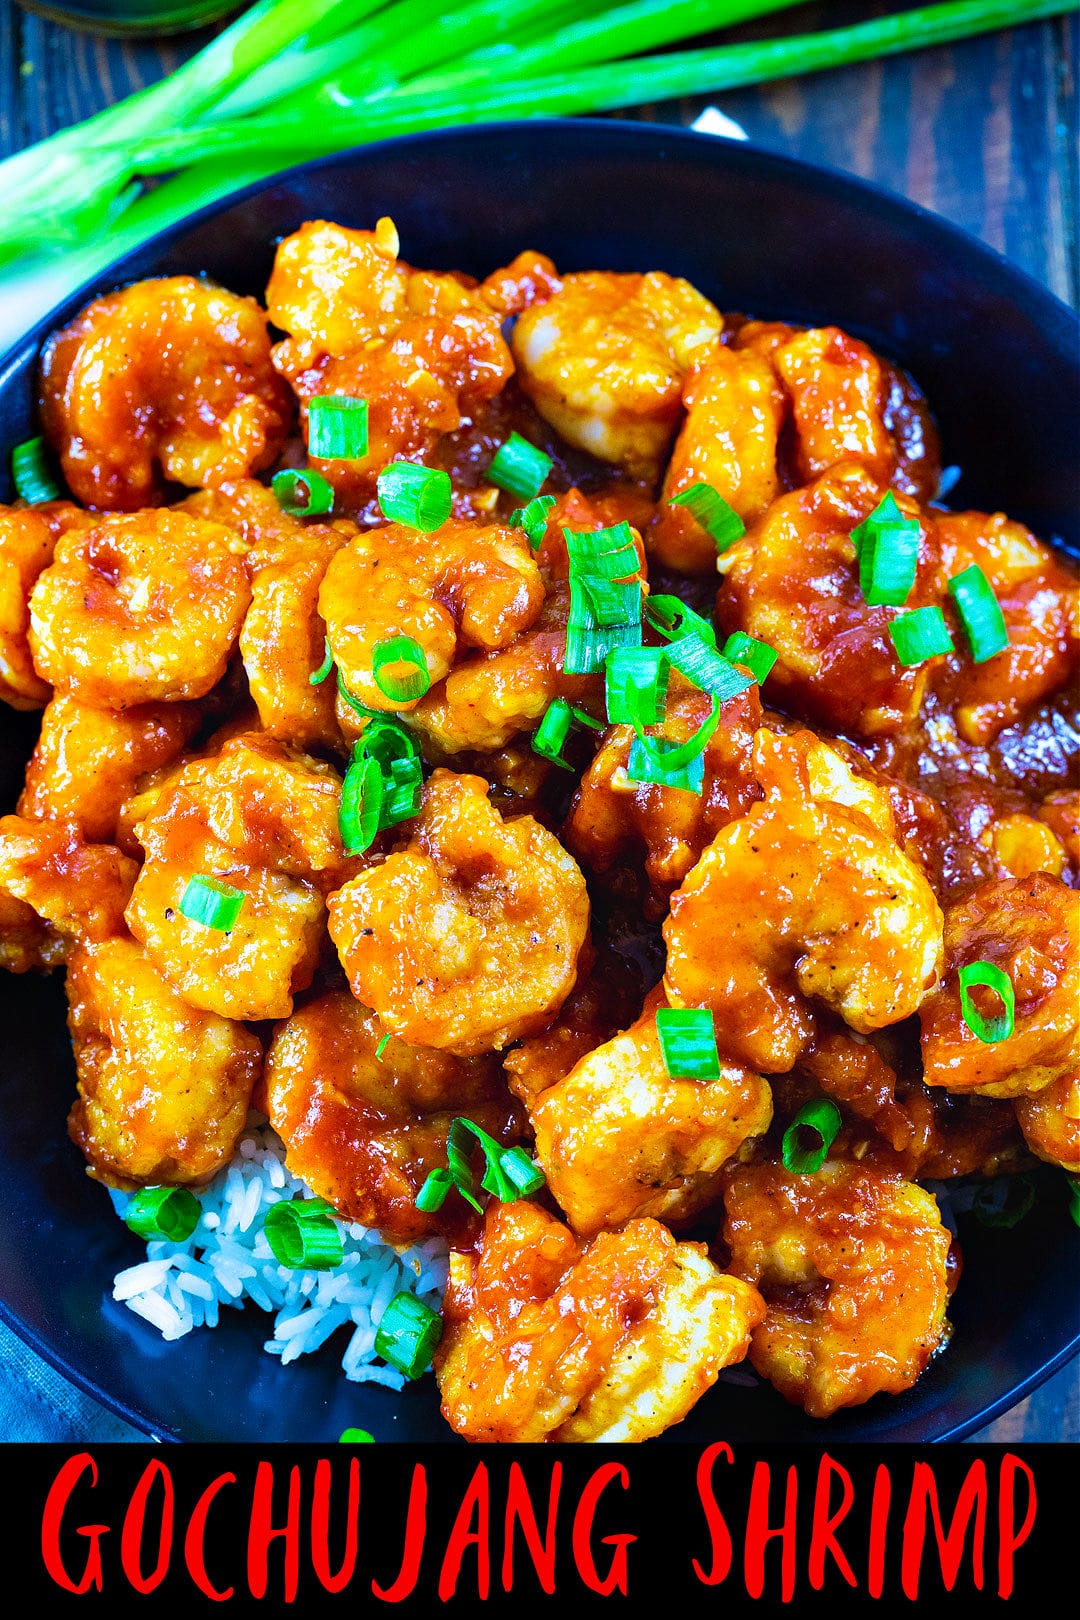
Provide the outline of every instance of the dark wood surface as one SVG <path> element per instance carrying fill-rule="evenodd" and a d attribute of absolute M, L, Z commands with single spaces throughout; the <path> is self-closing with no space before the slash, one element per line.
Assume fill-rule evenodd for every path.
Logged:
<path fill-rule="evenodd" d="M 1080 305 L 1080 260 L 1078 256 L 1077 21 L 1074 17 L 1024 27 L 917 54 L 748 89 L 638 109 L 629 116 L 688 125 L 708 104 L 716 104 L 762 146 L 865 176 L 932 209 L 982 238 L 1075 307 Z M 123 41 L 90 37 L 24 12 L 10 0 L 0 0 L 0 155 L 6 155 L 160 78 L 207 40 L 206 32 L 173 40 Z M 1080 1438 L 1080 1376 L 1076 1362 L 974 1438 L 978 1440 L 1073 1440 Z M 904 7 L 904 0 L 861 4 L 832 0 L 830 4 L 802 5 L 787 17 L 733 31 L 732 38 L 770 37 L 789 27 L 835 26 Z"/>

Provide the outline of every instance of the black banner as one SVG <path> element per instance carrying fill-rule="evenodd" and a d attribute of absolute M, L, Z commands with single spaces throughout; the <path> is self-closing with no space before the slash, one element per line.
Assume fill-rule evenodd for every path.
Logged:
<path fill-rule="evenodd" d="M 1073 1446 L 755 1448 L 718 1442 L 706 1447 L 281 1447 L 106 1445 L 4 1447 L 6 1584 L 46 1612 L 126 1613 L 268 1609 L 301 1614 L 465 1611 L 541 1614 L 564 1600 L 596 1610 L 726 1613 L 760 1605 L 831 1614 L 905 1608 L 950 1594 L 966 1606 L 1033 1603 L 1068 1588 L 1076 1547 Z"/>

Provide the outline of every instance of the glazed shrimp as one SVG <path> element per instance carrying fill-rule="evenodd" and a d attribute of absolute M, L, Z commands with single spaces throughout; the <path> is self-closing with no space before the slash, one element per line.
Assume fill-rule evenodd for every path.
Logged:
<path fill-rule="evenodd" d="M 19 710 L 40 709 L 48 700 L 51 688 L 34 669 L 29 640 L 31 592 L 40 574 L 52 562 L 58 538 L 68 529 L 91 527 L 96 519 L 67 502 L 52 502 L 30 507 L 0 507 L 0 700 Z"/>
<path fill-rule="evenodd" d="M 712 351 L 719 340 L 723 321 L 716 308 L 686 281 L 658 272 L 642 275 L 592 272 L 568 275 L 553 298 L 524 310 L 516 322 L 511 341 L 520 384 L 541 414 L 567 442 L 603 460 L 643 473 L 655 472 L 675 432 L 680 411 L 683 380 L 689 368 Z"/>
<path fill-rule="evenodd" d="M 1061 1166 L 1073 1175 L 1080 1175 L 1080 1069 L 1073 1067 L 1034 1095 L 1017 1096 L 1014 1101 L 1016 1116 L 1028 1146 L 1038 1157 Z"/>
<path fill-rule="evenodd" d="M 42 364 L 41 404 L 44 432 L 58 452 L 69 487 L 82 503 L 100 510 L 133 511 L 164 499 L 166 481 L 194 488 L 231 481 L 271 465 L 282 446 L 293 410 L 286 387 L 273 370 L 265 315 L 256 303 L 189 276 L 143 281 L 94 301 L 47 345 Z"/>
<path fill-rule="evenodd" d="M 44 679 L 93 706 L 120 710 L 143 703 L 203 697 L 221 679 L 250 600 L 250 586 L 231 531 L 219 525 L 168 510 L 103 517 L 89 530 L 73 530 L 60 537 L 52 563 L 39 577 L 30 598 L 30 643 L 36 669 Z"/>
<path fill-rule="evenodd" d="M 724 1237 L 731 1252 L 731 1270 L 760 1289 L 766 1304 L 765 1320 L 752 1331 L 751 1364 L 788 1399 L 819 1419 L 882 1392 L 897 1394 L 910 1387 L 945 1340 L 950 1238 L 932 1195 L 895 1173 L 830 1160 L 816 1174 L 795 1175 L 774 1164 L 737 1166 L 726 1175 Z"/>
<path fill-rule="evenodd" d="M 886 795 L 843 770 L 841 761 L 823 767 L 818 743 L 809 753 L 819 764 L 812 770 L 800 744 L 762 731 L 755 746 L 755 767 L 769 797 L 717 834 L 672 900 L 663 932 L 669 951 L 664 983 L 671 1005 L 711 1007 L 719 1016 L 718 1035 L 725 1054 L 764 1074 L 792 1068 L 814 1031 L 812 1000 L 818 999 L 860 1034 L 879 1029 L 913 1014 L 937 979 L 942 953 L 942 915 L 927 879 L 895 842 Z"/>
<path fill-rule="evenodd" d="M 547 1026 L 574 987 L 577 961 L 588 933 L 589 903 L 582 873 L 554 836 L 528 815 L 504 822 L 488 801 L 485 780 L 439 770 L 430 778 L 410 842 L 330 896 L 330 930 L 355 996 L 379 1015 L 387 1029 L 405 1041 L 468 1056 L 499 1049 Z"/>
<path fill-rule="evenodd" d="M 545 1091 L 532 1109 L 537 1155 L 552 1192 L 576 1234 L 587 1239 L 632 1217 L 652 1216 L 673 1227 L 686 1223 L 718 1200 L 721 1167 L 745 1145 L 766 1131 L 773 1113 L 769 1084 L 742 1066 L 722 1061 L 719 1077 L 705 1082 L 670 1077 L 662 1058 L 656 1024 L 656 1010 L 664 1005 L 662 993 L 652 992 L 635 1024 L 581 1059 L 568 1074 Z"/>
<path fill-rule="evenodd" d="M 44 925 L 50 940 L 56 943 L 46 951 L 49 966 L 65 958 L 75 943 L 110 939 L 125 932 L 123 916 L 138 869 L 136 863 L 111 844 L 87 843 L 75 828 L 48 821 L 34 821 L 13 815 L 0 818 L 0 892 L 31 908 Z"/>
<path fill-rule="evenodd" d="M 661 1223 L 643 1218 L 580 1246 L 566 1227 L 532 1202 L 491 1205 L 477 1252 L 452 1254 L 450 1285 L 444 1306 L 445 1330 L 434 1360 L 444 1416 L 456 1432 L 473 1441 L 642 1441 L 681 1420 L 726 1366 L 745 1357 L 750 1332 L 764 1310 L 755 1288 L 719 1272 L 700 1243 L 678 1243 Z"/>
<path fill-rule="evenodd" d="M 403 634 L 417 641 L 422 648 L 430 681 L 439 682 L 450 670 L 459 647 L 504 648 L 538 617 L 545 594 L 537 565 L 521 532 L 501 525 L 480 526 L 452 519 L 430 535 L 393 524 L 361 534 L 331 559 L 319 591 L 318 604 L 341 675 L 352 695 L 368 707 L 384 710 L 413 708 L 417 700 L 403 702 L 387 696 L 376 683 L 371 667 L 378 642 Z"/>

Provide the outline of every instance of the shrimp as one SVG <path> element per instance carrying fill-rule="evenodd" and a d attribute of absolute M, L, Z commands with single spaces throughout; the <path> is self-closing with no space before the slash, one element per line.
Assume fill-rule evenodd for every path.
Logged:
<path fill-rule="evenodd" d="M 502 316 L 517 315 L 530 307 L 547 302 L 561 290 L 562 282 L 552 261 L 545 255 L 529 249 L 517 254 L 509 264 L 490 273 L 480 284 L 478 290 L 480 297 Z"/>
<path fill-rule="evenodd" d="M 647 275 L 589 272 L 568 275 L 552 298 L 525 310 L 518 318 L 511 339 L 520 385 L 547 422 L 571 445 L 638 474 L 655 474 L 674 434 L 680 414 L 682 385 L 688 370 L 716 348 L 722 328 L 722 318 L 713 305 L 685 281 L 656 271 Z"/>
<path fill-rule="evenodd" d="M 65 940 L 40 918 L 32 906 L 12 895 L 0 883 L 0 969 L 17 974 L 29 972 L 47 972 L 63 963 L 67 950 Z"/>
<path fill-rule="evenodd" d="M 1037 872 L 1045 872 L 1060 877 L 1067 863 L 1067 852 L 1047 821 L 1021 813 L 1014 813 L 992 821 L 979 840 L 990 848 L 1000 873 L 1005 876 L 1028 877 Z"/>
<path fill-rule="evenodd" d="M 879 360 L 863 343 L 834 327 L 799 332 L 772 349 L 772 362 L 790 398 L 795 432 L 797 474 L 800 482 L 807 483 L 841 462 L 858 461 L 877 482 L 889 483 L 896 464 L 896 451 L 883 419 L 883 377 Z"/>
<path fill-rule="evenodd" d="M 519 1139 L 521 1120 L 503 1081 L 496 1057 L 459 1058 L 392 1039 L 381 1048 L 386 1031 L 374 1013 L 360 1005 L 347 991 L 336 991 L 310 1002 L 274 1031 L 259 1102 L 286 1145 L 288 1167 L 346 1218 L 377 1228 L 391 1241 L 408 1244 L 437 1232 L 461 1237 L 469 1222 L 469 1206 L 454 1194 L 436 1214 L 417 1209 L 416 1196 L 431 1169 L 445 1168 L 449 1125 L 455 1115 L 464 1115 L 505 1145 Z"/>
<path fill-rule="evenodd" d="M 949 908 L 945 916 L 945 963 L 941 982 L 920 1008 L 924 1077 L 928 1085 L 995 1097 L 1012 1097 L 1037 1092 L 1071 1070 L 1080 1058 L 1080 917 L 1075 894 L 1056 878 L 1040 872 L 1029 877 L 984 882 L 967 899 Z M 958 973 L 966 964 L 988 962 L 1007 974 L 1015 997 L 1015 1024 L 1008 1038 L 989 1044 L 978 1038 L 963 1017 Z M 983 990 L 970 992 L 983 1015 L 999 1012 L 1000 1004 L 994 995 L 982 1003 Z"/>
<path fill-rule="evenodd" d="M 11 815 L 0 818 L 0 892 L 31 908 L 47 929 L 46 966 L 65 959 L 75 943 L 107 940 L 125 932 L 123 916 L 137 872 L 136 864 L 112 845 L 87 843 L 75 828 L 48 821 L 34 821 Z"/>
<path fill-rule="evenodd" d="M 337 825 L 341 783 L 333 769 L 265 737 L 242 735 L 225 744 L 218 756 L 189 763 L 154 795 L 145 818 L 135 829 L 146 855 L 126 912 L 128 927 L 162 975 L 190 1006 L 227 1017 L 251 1020 L 288 1017 L 295 993 L 311 984 L 326 924 L 323 892 L 355 872 L 357 863 L 346 860 Z M 229 932 L 205 925 L 186 916 L 180 906 L 190 880 L 201 876 L 220 880 L 243 893 L 240 913 Z"/>
<path fill-rule="evenodd" d="M 838 757 L 816 741 L 811 748 L 761 731 L 755 745 L 755 769 L 769 796 L 717 834 L 674 897 L 663 932 L 669 950 L 664 989 L 672 1006 L 710 1006 L 722 1019 L 719 1036 L 725 1055 L 761 1073 L 785 1072 L 794 1065 L 815 1030 L 811 1001 L 816 998 L 862 1034 L 912 1015 L 937 979 L 942 954 L 942 916 L 929 881 L 894 841 L 887 795 L 844 770 Z"/>
<path fill-rule="evenodd" d="M 308 222 L 279 243 L 266 292 L 268 319 L 291 338 L 275 349 L 275 361 L 287 376 L 315 354 L 343 356 L 393 332 L 405 315 L 409 267 L 398 262 L 399 238 L 392 220 L 383 217 L 372 231 L 354 230 L 321 220 Z"/>
<path fill-rule="evenodd" d="M 768 679 L 778 700 L 833 729 L 861 739 L 893 734 L 907 728 L 918 713 L 927 681 L 928 664 L 905 668 L 899 662 L 887 628 L 894 609 L 868 605 L 859 585 L 859 570 L 850 532 L 872 512 L 883 492 L 862 467 L 850 461 L 774 502 L 758 522 L 719 559 L 725 580 L 717 599 L 717 616 L 725 631 L 742 630 L 772 646 L 780 656 Z M 918 572 L 906 605 L 909 610 L 941 599 L 940 561 L 934 525 L 922 517 Z M 899 502 L 906 516 L 920 516 L 905 496 Z"/>
<path fill-rule="evenodd" d="M 1039 818 L 1051 831 L 1066 853 L 1069 863 L 1075 868 L 1080 868 L 1080 790 L 1074 788 L 1055 791 L 1043 800 L 1038 812 Z"/>
<path fill-rule="evenodd" d="M 525 1039 L 504 1056 L 504 1069 L 511 1090 L 528 1109 L 556 1082 L 563 1079 L 582 1059 L 608 1041 L 632 1021 L 642 999 L 641 969 L 607 948 L 598 953 L 590 969 L 584 972 L 551 1026 L 541 1034 Z M 583 951 L 579 966 L 584 969 L 587 954 Z"/>
<path fill-rule="evenodd" d="M 246 1118 L 253 1088 L 262 1068 L 262 1043 L 240 1024 L 190 1007 L 152 966 L 141 949 L 130 939 L 118 938 L 76 949 L 69 963 L 66 985 L 79 1095 L 69 1117 L 69 1134 L 85 1154 L 96 1177 L 114 1186 L 202 1183 L 229 1161 Z"/>
<path fill-rule="evenodd" d="M 31 507 L 0 507 L 0 698 L 11 707 L 21 710 L 41 709 L 48 701 L 51 687 L 34 670 L 29 641 L 31 591 L 42 571 L 52 562 L 58 537 L 69 528 L 90 526 L 96 520 L 67 502 L 53 502 Z"/>
<path fill-rule="evenodd" d="M 360 535 L 331 559 L 319 591 L 318 604 L 341 675 L 352 695 L 368 707 L 383 710 L 409 709 L 417 703 L 387 696 L 376 683 L 372 669 L 373 655 L 380 642 L 402 634 L 416 640 L 423 651 L 427 672 L 434 683 L 450 672 L 459 645 L 503 649 L 538 617 L 545 593 L 537 565 L 521 532 L 501 525 L 481 526 L 452 519 L 430 535 L 394 523 Z"/>
<path fill-rule="evenodd" d="M 550 1024 L 575 984 L 578 958 L 588 934 L 589 902 L 582 873 L 554 836 L 526 814 L 504 823 L 487 799 L 486 781 L 437 769 L 430 780 L 408 843 L 330 896 L 330 931 L 356 999 L 373 1008 L 389 1031 L 411 1044 L 431 1046 L 465 1057 L 499 1049 Z"/>
<path fill-rule="evenodd" d="M 60 537 L 52 564 L 40 574 L 30 598 L 30 642 L 35 668 L 45 680 L 92 706 L 121 710 L 144 703 L 203 697 L 222 677 L 250 600 L 250 586 L 241 560 L 234 553 L 234 535 L 225 527 L 169 510 L 102 517 L 90 530 L 73 530 Z"/>
<path fill-rule="evenodd" d="M 1074 1066 L 1035 1094 L 1018 1096 L 1013 1100 L 1017 1119 L 1028 1146 L 1038 1157 L 1061 1166 L 1073 1175 L 1080 1175 L 1080 1069 Z"/>
<path fill-rule="evenodd" d="M 761 1290 L 766 1306 L 765 1320 L 753 1329 L 750 1351 L 751 1364 L 790 1401 L 818 1419 L 884 1392 L 896 1394 L 910 1387 L 947 1339 L 949 1231 L 943 1226 L 934 1197 L 894 1172 L 830 1160 L 816 1174 L 796 1175 L 773 1163 L 734 1166 L 726 1175 L 724 1238 L 730 1249 L 732 1271 Z"/>
<path fill-rule="evenodd" d="M 200 720 L 195 706 L 181 703 L 134 708 L 121 713 L 87 707 L 69 694 L 57 693 L 45 707 L 40 734 L 27 768 L 17 813 L 25 818 L 61 822 L 76 828 L 88 843 L 115 842 L 120 808 L 135 791 L 140 778 L 175 760 L 194 733 Z"/>
<path fill-rule="evenodd" d="M 718 1271 L 700 1243 L 678 1243 L 661 1223 L 642 1218 L 581 1247 L 566 1227 L 534 1203 L 518 1202 L 489 1207 L 478 1252 L 452 1254 L 450 1284 L 444 1306 L 445 1332 L 433 1358 L 445 1417 L 456 1432 L 473 1441 L 642 1441 L 684 1418 L 726 1365 L 741 1360 L 764 1307 L 755 1289 Z"/>
<path fill-rule="evenodd" d="M 195 488 L 229 482 L 272 465 L 282 447 L 292 412 L 288 391 L 273 369 L 265 315 L 257 304 L 190 276 L 142 281 L 92 302 L 46 345 L 41 372 L 41 409 L 44 432 L 59 454 L 66 480 L 79 502 L 96 509 L 128 512 L 163 501 L 167 481 Z"/>
<path fill-rule="evenodd" d="M 650 550 L 664 565 L 689 573 L 709 573 L 716 567 L 716 543 L 684 507 L 670 504 L 673 497 L 700 482 L 708 483 L 748 524 L 758 518 L 778 494 L 777 442 L 785 408 L 784 396 L 770 364 L 753 351 L 718 347 L 700 369 L 692 373 L 682 395 L 688 414 L 677 438 L 664 480 L 662 503 L 648 535 Z"/>
<path fill-rule="evenodd" d="M 721 1062 L 719 1077 L 704 1082 L 670 1077 L 661 1053 L 656 1023 L 657 1010 L 664 1005 L 662 993 L 652 992 L 635 1024 L 581 1059 L 568 1074 L 545 1091 L 531 1110 L 538 1157 L 552 1192 L 576 1234 L 587 1239 L 632 1217 L 652 1216 L 672 1226 L 684 1225 L 719 1199 L 721 1170 L 725 1163 L 770 1126 L 773 1102 L 767 1082 L 738 1064 Z"/>

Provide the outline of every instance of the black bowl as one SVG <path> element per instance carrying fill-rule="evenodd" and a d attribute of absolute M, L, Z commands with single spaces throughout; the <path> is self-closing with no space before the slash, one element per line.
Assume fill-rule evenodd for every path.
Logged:
<path fill-rule="evenodd" d="M 116 264 L 34 330 L 0 367 L 0 466 L 12 446 L 35 431 L 32 403 L 35 362 L 44 337 L 94 293 L 146 275 L 203 272 L 236 291 L 262 294 L 277 240 L 311 217 L 368 227 L 384 212 L 395 218 L 410 262 L 483 274 L 528 246 L 548 252 L 562 269 L 664 270 L 685 276 L 722 307 L 809 324 L 838 323 L 908 369 L 925 390 L 941 424 L 945 461 L 962 469 L 952 502 L 1007 512 L 1077 551 L 1076 319 L 1065 307 L 991 251 L 937 218 L 866 184 L 737 144 L 670 129 L 605 122 L 562 121 L 484 127 L 406 138 L 296 169 L 191 219 Z M 430 1377 L 400 1397 L 343 1380 L 332 1346 L 285 1369 L 260 1350 L 268 1319 L 252 1308 L 171 1345 L 109 1297 L 112 1273 L 138 1258 L 142 1247 L 115 1218 L 63 1129 L 75 1085 L 59 983 L 3 975 L 0 992 L 3 1201 L 0 1205 L 0 1315 L 61 1371 L 149 1434 L 189 1440 L 334 1440 L 347 1425 L 406 1442 L 449 1438 Z M 1065 1212 L 1062 1177 L 1045 1172 L 1046 1196 L 1011 1233 L 964 1226 L 965 1272 L 953 1309 L 955 1338 L 912 1390 L 816 1424 L 767 1389 L 719 1384 L 670 1439 L 926 1441 L 960 1438 L 1020 1399 L 1079 1349 L 1077 1235 Z M 35 728 L 33 718 L 4 712 L 0 736 L 0 806 L 11 806 Z"/>

